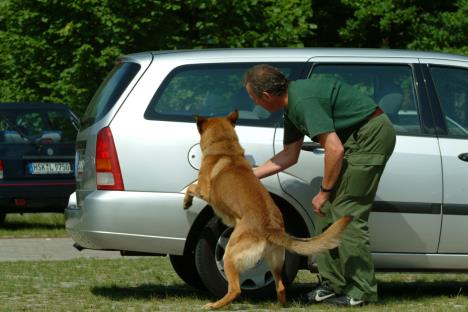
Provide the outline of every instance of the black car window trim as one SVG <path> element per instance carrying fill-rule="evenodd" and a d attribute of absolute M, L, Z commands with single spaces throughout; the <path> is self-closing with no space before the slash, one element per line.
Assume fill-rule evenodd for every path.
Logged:
<path fill-rule="evenodd" d="M 421 66 L 425 79 L 426 85 L 431 102 L 431 107 L 433 111 L 435 121 L 437 126 L 436 129 L 438 136 L 446 138 L 462 139 L 464 137 L 449 134 L 444 112 L 442 107 L 442 103 L 439 98 L 435 84 L 430 69 L 435 67 L 444 68 L 448 68 L 461 69 L 468 70 L 468 67 L 440 64 L 431 64 L 422 64 Z"/>
<path fill-rule="evenodd" d="M 284 67 L 290 67 L 292 76 L 288 78 L 292 80 L 303 78 L 308 71 L 309 63 L 303 61 L 297 62 L 240 62 L 192 64 L 183 65 L 175 68 L 169 73 L 153 96 L 144 114 L 144 118 L 148 120 L 156 120 L 174 122 L 195 122 L 194 116 L 188 115 L 166 114 L 161 114 L 155 111 L 154 109 L 166 88 L 175 76 L 181 72 L 189 70 L 225 69 L 228 70 L 229 68 L 236 69 L 243 68 L 246 70 L 251 67 L 258 64 L 268 64 L 279 68 Z M 270 127 L 272 128 L 282 126 L 283 121 L 282 116 L 284 111 L 280 110 L 269 115 L 269 118 L 261 120 L 239 119 L 236 123 L 237 125 L 257 127 Z"/>
<path fill-rule="evenodd" d="M 311 67 L 306 77 L 310 77 L 315 67 L 321 65 L 344 66 L 348 65 L 363 66 L 409 66 L 412 74 L 412 79 L 415 95 L 415 107 L 418 112 L 418 116 L 422 133 L 398 133 L 399 136 L 422 137 L 435 137 L 436 135 L 432 113 L 426 99 L 427 97 L 425 89 L 422 89 L 423 82 L 421 75 L 417 73 L 419 64 L 413 63 L 400 63 L 360 62 L 337 62 L 328 61 L 324 62 L 313 62 Z"/>
<path fill-rule="evenodd" d="M 417 94 L 419 110 L 422 123 L 423 131 L 431 137 L 437 137 L 437 125 L 435 121 L 435 114 L 429 92 L 423 72 L 423 67 L 419 64 L 412 64 L 413 69 L 414 73 L 415 85 Z"/>

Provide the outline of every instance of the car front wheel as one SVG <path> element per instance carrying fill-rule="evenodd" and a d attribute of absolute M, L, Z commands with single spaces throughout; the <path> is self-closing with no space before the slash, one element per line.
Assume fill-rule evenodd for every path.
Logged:
<path fill-rule="evenodd" d="M 217 297 L 221 297 L 226 294 L 228 285 L 224 272 L 224 268 L 223 257 L 227 243 L 232 232 L 232 228 L 226 227 L 219 218 L 213 217 L 206 225 L 198 242 L 195 249 L 195 262 L 200 277 L 207 289 Z M 259 298 L 271 297 L 275 295 L 275 281 L 264 258 L 252 268 L 241 274 L 240 279 L 242 294 L 250 297 Z M 298 255 L 290 253 L 286 251 L 283 272 L 283 282 L 286 286 L 293 281 L 298 271 L 300 259 Z"/>

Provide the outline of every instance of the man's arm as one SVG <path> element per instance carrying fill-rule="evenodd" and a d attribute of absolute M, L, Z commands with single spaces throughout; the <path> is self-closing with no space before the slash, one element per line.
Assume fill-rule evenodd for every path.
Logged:
<path fill-rule="evenodd" d="M 269 176 L 279 172 L 297 163 L 303 142 L 303 136 L 302 138 L 290 144 L 284 145 L 283 150 L 272 158 L 259 167 L 254 168 L 254 174 L 259 178 L 261 178 Z"/>
<path fill-rule="evenodd" d="M 344 156 L 344 147 L 341 141 L 335 132 L 330 132 L 319 135 L 318 139 L 320 143 L 324 148 L 325 152 L 324 163 L 324 176 L 322 182 L 322 187 L 326 189 L 333 189 L 340 175 Z M 322 215 L 320 209 L 329 198 L 330 196 L 330 192 L 323 192 L 322 190 L 312 199 L 312 205 L 314 210 L 317 214 Z"/>
<path fill-rule="evenodd" d="M 324 175 L 322 185 L 325 189 L 332 189 L 335 185 L 337 181 L 341 171 L 344 154 L 344 148 L 341 141 L 335 132 L 330 132 L 319 135 L 318 139 L 320 144 L 324 147 L 325 154 L 324 159 Z"/>

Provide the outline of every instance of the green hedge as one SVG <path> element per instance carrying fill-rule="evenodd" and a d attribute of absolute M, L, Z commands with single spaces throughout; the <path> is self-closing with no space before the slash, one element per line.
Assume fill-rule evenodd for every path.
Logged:
<path fill-rule="evenodd" d="M 0 101 L 53 101 L 67 104 L 81 114 L 95 91 L 119 55 L 140 51 L 226 47 L 291 47 L 316 46 L 380 47 L 449 51 L 468 55 L 467 37 L 468 0 L 449 1 L 335 0 L 194 0 L 148 1 L 132 0 L 125 1 L 105 0 L 0 0 Z"/>

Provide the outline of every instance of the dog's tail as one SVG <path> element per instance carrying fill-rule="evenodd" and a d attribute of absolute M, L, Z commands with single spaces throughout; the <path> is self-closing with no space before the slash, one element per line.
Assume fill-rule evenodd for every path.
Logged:
<path fill-rule="evenodd" d="M 329 249 L 332 249 L 338 246 L 340 242 L 340 236 L 352 219 L 352 216 L 344 216 L 334 223 L 320 235 L 309 238 L 298 238 L 291 236 L 284 232 L 278 235 L 277 233 L 270 235 L 268 240 L 273 243 L 284 247 L 289 250 L 299 254 L 307 256 L 319 253 Z"/>

